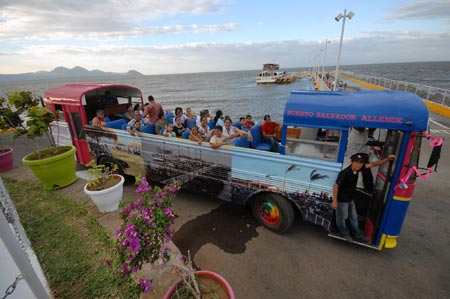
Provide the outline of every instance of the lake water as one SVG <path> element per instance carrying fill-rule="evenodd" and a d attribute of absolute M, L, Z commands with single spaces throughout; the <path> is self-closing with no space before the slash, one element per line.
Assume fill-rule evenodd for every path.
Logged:
<path fill-rule="evenodd" d="M 198 113 L 201 109 L 208 109 L 213 113 L 218 109 L 222 110 L 225 115 L 230 115 L 234 121 L 240 116 L 251 114 L 256 120 L 261 121 L 264 114 L 270 114 L 273 120 L 281 121 L 285 103 L 292 90 L 313 89 L 309 79 L 297 80 L 291 84 L 279 85 L 256 85 L 255 80 L 258 70 L 244 71 L 183 74 L 143 76 L 139 77 L 84 78 L 17 82 L 0 84 L 0 97 L 14 90 L 25 90 L 30 91 L 37 96 L 41 96 L 47 88 L 70 83 L 86 82 L 119 83 L 135 86 L 142 90 L 145 100 L 149 94 L 155 96 L 156 101 L 160 102 L 165 110 L 173 110 L 176 106 L 191 107 L 194 113 Z M 347 66 L 340 67 L 341 71 L 350 71 L 356 74 L 363 74 L 450 89 L 450 62 L 423 62 L 417 63 L 381 64 Z M 306 67 L 296 69 L 285 69 L 289 72 L 296 72 L 307 71 Z"/>

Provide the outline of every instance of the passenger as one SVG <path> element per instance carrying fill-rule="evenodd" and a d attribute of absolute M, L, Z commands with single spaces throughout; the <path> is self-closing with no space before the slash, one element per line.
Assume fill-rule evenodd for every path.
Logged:
<path fill-rule="evenodd" d="M 174 113 L 173 123 L 175 126 L 175 117 L 178 116 L 180 117 L 180 119 L 182 126 L 186 127 L 187 125 L 186 121 L 186 117 L 183 113 L 183 109 L 180 107 L 176 107 Z"/>
<path fill-rule="evenodd" d="M 127 123 L 133 119 L 134 117 L 134 113 L 132 105 L 129 103 L 127 104 L 126 105 L 126 111 L 123 116 L 123 118 Z"/>
<path fill-rule="evenodd" d="M 265 115 L 264 118 L 264 122 L 261 126 L 261 131 L 263 139 L 263 140 L 268 141 L 271 146 L 271 151 L 274 152 L 279 152 L 279 144 L 277 140 L 276 141 L 276 136 L 275 127 L 278 126 L 278 123 L 271 121 L 270 115 Z"/>
<path fill-rule="evenodd" d="M 369 139 L 369 129 L 362 127 L 351 127 L 349 131 L 347 142 L 347 146 L 346 151 L 344 155 L 344 164 L 343 168 L 348 167 L 351 163 L 351 156 L 356 153 L 360 153 L 364 159 L 364 163 L 369 163 L 370 146 L 368 145 Z M 361 172 L 364 184 L 364 188 L 370 193 L 373 191 L 374 185 L 374 181 L 372 173 L 370 169 L 363 169 Z"/>
<path fill-rule="evenodd" d="M 351 156 L 351 164 L 340 172 L 333 187 L 332 208 L 336 210 L 336 223 L 339 231 L 344 238 L 349 242 L 354 241 L 346 224 L 346 220 L 349 219 L 354 236 L 362 241 L 367 242 L 367 238 L 359 228 L 356 207 L 354 201 L 358 196 L 356 188 L 358 177 L 358 172 L 364 169 L 379 166 L 395 159 L 395 155 L 389 155 L 387 158 L 370 163 L 365 163 L 363 156 L 359 153 L 358 153 Z"/>
<path fill-rule="evenodd" d="M 210 130 L 208 125 L 208 121 L 206 116 L 202 116 L 201 119 L 201 126 L 198 127 L 199 130 L 202 135 L 203 140 L 206 141 L 211 138 L 212 132 L 213 134 L 213 130 Z"/>
<path fill-rule="evenodd" d="M 212 136 L 210 140 L 210 144 L 211 148 L 216 149 L 222 146 L 223 145 L 227 145 L 227 144 L 223 135 L 222 134 L 222 127 L 218 125 L 214 129 L 214 136 Z"/>
<path fill-rule="evenodd" d="M 175 125 L 173 126 L 173 130 L 176 134 L 176 137 L 182 137 L 183 131 L 184 133 L 187 129 L 182 125 L 181 121 L 181 117 L 179 116 L 175 116 L 174 119 Z"/>
<path fill-rule="evenodd" d="M 196 117 L 196 124 L 199 128 L 199 130 L 202 125 L 201 120 L 201 119 L 204 115 L 206 118 L 208 123 L 209 119 L 209 110 L 205 109 L 201 111 L 199 116 Z"/>
<path fill-rule="evenodd" d="M 163 109 L 161 104 L 155 101 L 152 95 L 149 95 L 148 97 L 149 105 L 146 106 L 144 111 L 143 116 L 148 118 L 148 123 L 151 124 L 155 122 L 159 119 L 159 116 L 158 116 L 160 112 L 163 112 Z"/>
<path fill-rule="evenodd" d="M 187 106 L 185 115 L 186 117 L 186 123 L 187 123 L 193 119 L 197 118 L 195 117 L 197 116 L 193 114 L 190 107 L 188 107 Z"/>
<path fill-rule="evenodd" d="M 224 122 L 223 118 L 224 118 L 223 114 L 221 110 L 217 110 L 216 113 L 216 117 L 215 115 L 214 120 L 215 126 L 221 126 L 223 128 L 224 126 Z"/>
<path fill-rule="evenodd" d="M 118 101 L 116 97 L 112 96 L 111 92 L 106 90 L 103 96 L 100 101 L 101 104 L 118 104 Z"/>
<path fill-rule="evenodd" d="M 132 136 L 138 135 L 137 136 L 141 137 L 142 133 L 141 135 L 141 122 L 137 121 L 134 124 L 133 128 L 130 130 L 129 131 Z"/>
<path fill-rule="evenodd" d="M 246 131 L 250 131 L 249 130 L 246 126 L 246 121 L 245 117 L 240 117 L 239 122 L 239 129 Z"/>
<path fill-rule="evenodd" d="M 129 133 L 134 136 L 135 124 L 137 122 L 141 123 L 140 124 L 140 128 L 144 126 L 145 125 L 144 121 L 141 117 L 141 115 L 139 111 L 134 111 L 134 118 L 130 121 L 128 123 L 126 128 Z"/>
<path fill-rule="evenodd" d="M 252 120 L 252 116 L 249 114 L 247 114 L 245 120 L 245 125 L 248 130 L 250 130 L 255 124 Z"/>
<path fill-rule="evenodd" d="M 231 119 L 226 119 L 225 122 L 225 128 L 222 133 L 225 139 L 226 143 L 230 145 L 234 145 L 235 138 L 239 136 L 243 137 L 242 138 L 246 137 L 250 139 L 251 142 L 252 138 L 252 137 L 250 133 L 239 129 L 231 125 L 232 123 Z"/>
<path fill-rule="evenodd" d="M 203 138 L 201 133 L 198 128 L 197 125 L 194 124 L 191 128 L 189 138 L 189 140 L 197 142 L 199 145 L 203 143 L 202 142 Z"/>
<path fill-rule="evenodd" d="M 166 117 L 164 113 L 165 112 L 159 112 L 158 117 L 158 121 L 156 122 L 155 129 L 156 134 L 160 134 L 161 130 L 165 129 L 167 125 Z"/>
<path fill-rule="evenodd" d="M 95 127 L 105 127 L 106 125 L 106 121 L 104 117 L 104 111 L 100 109 L 96 111 L 96 115 L 92 120 L 92 125 Z"/>
<path fill-rule="evenodd" d="M 164 131 L 162 135 L 166 137 L 177 137 L 175 132 L 173 130 L 174 126 L 172 125 L 174 124 L 168 123 L 165 130 Z"/>
<path fill-rule="evenodd" d="M 133 111 L 139 111 L 139 112 L 141 115 L 142 118 L 143 114 L 143 109 L 141 104 L 139 103 L 138 103 L 133 107 Z M 134 114 L 133 115 L 134 117 Z"/>

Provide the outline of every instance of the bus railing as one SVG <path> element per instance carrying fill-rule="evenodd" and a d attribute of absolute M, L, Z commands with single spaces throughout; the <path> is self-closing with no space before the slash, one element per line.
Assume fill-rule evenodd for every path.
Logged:
<path fill-rule="evenodd" d="M 351 72 L 342 72 L 347 76 L 351 77 L 355 79 L 375 85 L 394 90 L 401 90 L 415 93 L 424 99 L 450 107 L 450 90 L 421 84 L 402 81 L 389 79 L 385 78 L 366 75 L 355 74 Z"/>

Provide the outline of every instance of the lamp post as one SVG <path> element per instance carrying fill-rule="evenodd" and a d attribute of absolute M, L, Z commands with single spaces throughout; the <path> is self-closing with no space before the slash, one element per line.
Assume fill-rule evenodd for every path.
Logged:
<path fill-rule="evenodd" d="M 327 48 L 327 44 L 331 43 L 330 42 L 330 40 L 326 39 L 325 43 L 324 54 L 323 60 L 322 71 L 322 81 L 323 83 L 324 75 L 324 70 L 326 62 L 326 56 Z"/>
<path fill-rule="evenodd" d="M 341 54 L 343 39 L 345 24 L 345 19 L 347 18 L 350 20 L 356 14 L 351 11 L 347 14 L 347 10 L 344 10 L 344 14 L 343 16 L 340 12 L 335 18 L 335 19 L 338 23 L 340 20 L 341 19 L 343 19 L 341 34 L 340 40 L 340 44 L 339 48 L 337 64 L 336 66 L 335 79 L 333 90 L 336 90 L 336 86 L 338 81 L 338 75 L 340 62 Z"/>

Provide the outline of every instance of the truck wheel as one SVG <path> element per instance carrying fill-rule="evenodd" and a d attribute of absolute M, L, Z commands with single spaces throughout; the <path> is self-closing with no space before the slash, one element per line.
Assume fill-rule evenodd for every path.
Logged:
<path fill-rule="evenodd" d="M 263 225 L 269 229 L 277 233 L 282 233 L 286 231 L 293 225 L 295 218 L 295 213 L 292 206 L 287 199 L 277 194 L 270 193 L 268 194 L 264 194 L 257 197 L 251 202 L 252 211 L 257 220 Z"/>

